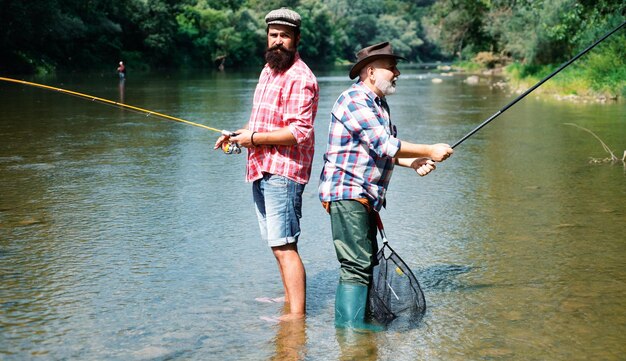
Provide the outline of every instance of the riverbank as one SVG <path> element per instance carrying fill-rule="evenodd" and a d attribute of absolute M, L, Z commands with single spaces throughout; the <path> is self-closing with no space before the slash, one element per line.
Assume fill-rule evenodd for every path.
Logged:
<path fill-rule="evenodd" d="M 626 97 L 626 67 L 623 59 L 615 59 L 600 55 L 591 55 L 585 60 L 566 68 L 536 89 L 533 93 L 548 95 L 558 100 L 583 103 L 602 103 L 623 101 Z M 500 78 L 492 82 L 502 87 L 505 83 L 507 89 L 514 93 L 521 94 L 553 72 L 559 66 L 551 65 L 539 66 L 522 64 L 518 62 L 512 62 L 506 58 L 496 57 L 489 53 L 479 53 L 472 61 L 458 62 L 447 68 L 442 66 L 440 70 L 445 73 L 451 71 L 468 75 L 467 83 L 471 83 L 477 80 L 471 77 L 495 77 Z"/>

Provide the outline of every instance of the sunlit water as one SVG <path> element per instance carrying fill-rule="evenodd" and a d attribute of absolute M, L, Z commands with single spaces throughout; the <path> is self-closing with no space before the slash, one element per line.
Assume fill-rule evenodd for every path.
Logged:
<path fill-rule="evenodd" d="M 608 157 L 593 135 L 562 123 L 571 122 L 594 131 L 620 158 L 626 146 L 626 104 L 567 104 L 536 95 L 523 100 L 457 148 L 453 157 L 424 179 L 405 169 L 396 169 L 382 216 L 391 244 L 413 269 L 424 289 L 429 310 L 417 329 L 353 335 L 336 332 L 333 322 L 334 296 L 338 273 L 328 218 L 318 201 L 316 190 L 331 108 L 338 94 L 351 84 L 344 71 L 317 72 L 321 93 L 316 129 L 317 152 L 311 184 L 305 189 L 300 250 L 308 273 L 307 316 L 305 323 L 276 324 L 263 320 L 281 315 L 283 305 L 254 300 L 280 297 L 282 289 L 273 255 L 259 238 L 249 184 L 244 183 L 244 155 L 226 155 L 212 149 L 217 133 L 48 91 L 12 84 L 0 83 L 0 358 L 8 360 L 53 359 L 110 360 L 352 360 L 621 360 L 626 352 L 626 174 L 623 164 L 589 164 L 589 157 Z M 93 75 L 74 75 L 32 80 L 142 107 L 221 129 L 236 129 L 247 121 L 257 73 L 130 75 L 122 88 L 115 78 Z M 398 83 L 398 93 L 388 100 L 402 140 L 453 143 L 516 96 L 483 83 L 473 86 L 462 83 L 463 76 L 444 77 L 442 84 L 431 83 L 432 73 L 406 69 Z"/>

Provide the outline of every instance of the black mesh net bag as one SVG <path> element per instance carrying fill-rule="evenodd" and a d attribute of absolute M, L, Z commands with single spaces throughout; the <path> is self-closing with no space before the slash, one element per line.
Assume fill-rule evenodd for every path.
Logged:
<path fill-rule="evenodd" d="M 383 245 L 376 255 L 378 263 L 373 269 L 373 280 L 370 285 L 369 296 L 369 312 L 371 317 L 381 324 L 388 326 L 395 324 L 412 327 L 417 325 L 422 318 L 426 310 L 426 304 L 423 292 L 416 277 L 408 266 L 392 248 L 388 243 L 380 217 L 378 215 L 378 228 L 382 238 Z"/>

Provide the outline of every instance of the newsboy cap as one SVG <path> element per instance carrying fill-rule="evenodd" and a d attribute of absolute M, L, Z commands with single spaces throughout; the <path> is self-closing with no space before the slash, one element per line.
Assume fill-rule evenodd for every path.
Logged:
<path fill-rule="evenodd" d="M 281 8 L 274 10 L 270 11 L 265 17 L 265 21 L 269 26 L 274 24 L 279 25 L 284 25 L 299 28 L 301 23 L 301 19 L 300 15 L 296 12 L 286 8 Z"/>
<path fill-rule="evenodd" d="M 351 80 L 358 76 L 362 68 L 369 63 L 378 59 L 385 58 L 392 58 L 406 60 L 404 57 L 397 55 L 393 54 L 392 45 L 388 42 L 384 42 L 366 47 L 360 50 L 357 54 L 357 60 L 351 69 L 349 75 Z"/>

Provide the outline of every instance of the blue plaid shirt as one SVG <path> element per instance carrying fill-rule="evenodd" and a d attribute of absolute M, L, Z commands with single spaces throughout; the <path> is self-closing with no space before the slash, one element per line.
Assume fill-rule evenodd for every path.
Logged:
<path fill-rule="evenodd" d="M 386 191 L 389 183 L 395 162 L 394 157 L 400 148 L 400 140 L 396 138 L 397 134 L 395 127 L 391 123 L 385 100 L 380 98 L 361 82 L 357 82 L 341 94 L 335 103 L 332 112 L 327 149 L 324 158 L 324 164 L 320 179 L 319 194 L 321 202 L 364 198 L 368 199 L 374 210 L 379 211 L 384 204 Z"/>

